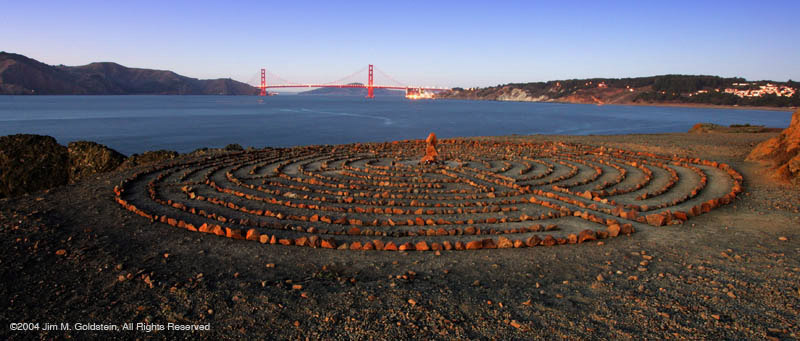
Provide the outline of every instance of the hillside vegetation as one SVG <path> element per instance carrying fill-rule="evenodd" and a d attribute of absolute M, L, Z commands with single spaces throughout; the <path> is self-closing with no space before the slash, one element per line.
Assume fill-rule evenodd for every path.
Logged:
<path fill-rule="evenodd" d="M 153 94 L 176 95 L 253 95 L 258 93 L 258 89 L 247 84 L 229 79 L 202 80 L 183 76 L 170 71 L 134 68 L 129 68 L 112 62 L 101 62 L 80 66 L 48 65 L 18 54 L 0 52 L 0 94 L 21 95 L 136 95 Z"/>
<path fill-rule="evenodd" d="M 488 100 L 581 103 L 608 104 L 632 104 L 637 103 L 646 104 L 651 103 L 655 104 L 668 103 L 677 104 L 686 103 L 724 105 L 793 107 L 800 106 L 800 95 L 796 94 L 790 97 L 769 94 L 758 97 L 741 97 L 731 93 L 725 93 L 725 88 L 748 89 L 757 89 L 761 86 L 769 84 L 788 87 L 798 90 L 800 83 L 791 81 L 785 82 L 761 81 L 749 82 L 742 78 L 726 78 L 715 76 L 679 75 L 662 75 L 658 76 L 631 78 L 600 78 L 563 80 L 543 82 L 512 83 L 490 87 L 470 89 L 456 88 L 439 94 L 438 98 L 448 98 Z M 734 86 L 733 84 L 747 83 L 747 86 Z"/>

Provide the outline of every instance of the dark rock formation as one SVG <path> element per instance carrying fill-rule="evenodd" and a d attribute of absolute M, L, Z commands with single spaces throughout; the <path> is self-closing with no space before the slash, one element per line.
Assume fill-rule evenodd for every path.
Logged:
<path fill-rule="evenodd" d="M 241 145 L 237 144 L 230 144 L 224 147 L 225 152 L 226 151 L 243 151 L 244 149 Z"/>
<path fill-rule="evenodd" d="M 761 143 L 754 148 L 748 156 L 746 160 L 764 162 L 770 165 L 773 176 L 780 180 L 791 182 L 795 184 L 800 184 L 800 110 L 794 112 L 789 127 L 782 131 L 779 136 L 770 139 Z"/>
<path fill-rule="evenodd" d="M 179 155 L 176 151 L 162 150 L 157 151 L 150 151 L 140 154 L 134 154 L 129 157 L 120 165 L 119 169 L 128 169 L 136 166 L 148 164 L 157 163 L 166 160 L 173 159 Z"/>
<path fill-rule="evenodd" d="M 58 144 L 54 138 L 46 136 L 23 134 L 0 137 L 0 197 L 16 196 L 35 191 L 47 189 L 66 184 L 69 176 L 68 167 L 68 155 L 67 148 Z"/>
<path fill-rule="evenodd" d="M 73 183 L 92 175 L 105 172 L 112 171 L 125 161 L 126 157 L 120 153 L 103 145 L 94 142 L 86 141 L 78 141 L 69 143 L 68 147 L 69 159 L 69 181 Z"/>

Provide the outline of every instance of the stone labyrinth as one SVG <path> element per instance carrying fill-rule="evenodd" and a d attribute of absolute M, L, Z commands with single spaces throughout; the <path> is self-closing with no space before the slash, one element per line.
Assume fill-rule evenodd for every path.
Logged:
<path fill-rule="evenodd" d="M 114 188 L 117 202 L 126 209 L 151 220 L 185 230 L 260 243 L 350 250 L 421 251 L 517 248 L 580 243 L 628 235 L 648 225 L 660 226 L 680 223 L 733 201 L 742 188 L 742 176 L 727 164 L 704 160 L 556 142 L 529 143 L 464 140 L 443 140 L 439 144 L 438 163 L 426 165 L 418 161 L 426 154 L 424 141 L 267 149 L 202 156 L 159 165 L 132 175 Z"/>

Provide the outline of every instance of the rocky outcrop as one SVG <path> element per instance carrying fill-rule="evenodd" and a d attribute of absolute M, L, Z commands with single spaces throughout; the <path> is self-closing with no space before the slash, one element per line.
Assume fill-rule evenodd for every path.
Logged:
<path fill-rule="evenodd" d="M 118 167 L 125 161 L 126 157 L 122 154 L 106 146 L 94 142 L 86 141 L 76 141 L 68 144 L 69 164 L 69 181 L 73 183 L 92 175 L 114 170 Z"/>
<path fill-rule="evenodd" d="M 67 148 L 59 144 L 53 137 L 27 134 L 20 134 L 0 137 L 0 197 L 9 197 L 46 189 L 66 184 L 69 177 L 68 166 L 68 155 Z"/>
<path fill-rule="evenodd" d="M 700 134 L 705 133 L 709 133 L 713 131 L 718 131 L 725 127 L 716 124 L 708 123 L 697 123 L 687 132 L 691 133 Z"/>
<path fill-rule="evenodd" d="M 244 149 L 241 145 L 237 144 L 229 144 L 223 148 L 226 151 L 243 151 Z"/>
<path fill-rule="evenodd" d="M 739 124 L 734 124 L 727 127 L 710 123 L 697 123 L 687 132 L 698 134 L 713 133 L 752 133 L 775 132 L 782 131 L 778 128 L 768 128 L 761 125 Z"/>
<path fill-rule="evenodd" d="M 134 154 L 129 157 L 124 161 L 120 167 L 120 169 L 128 169 L 136 166 L 155 163 L 175 158 L 179 155 L 176 151 L 163 150 L 159 150 L 157 151 L 151 151 L 140 154 Z"/>
<path fill-rule="evenodd" d="M 431 132 L 426 140 L 426 153 L 424 157 L 420 161 L 421 165 L 422 164 L 438 163 L 438 157 L 439 155 L 436 149 L 437 139 L 435 133 Z"/>
<path fill-rule="evenodd" d="M 509 92 L 505 92 L 499 95 L 497 98 L 498 101 L 537 101 L 537 99 L 532 97 L 524 90 L 518 88 L 514 88 Z"/>
<path fill-rule="evenodd" d="M 777 136 L 761 143 L 754 148 L 748 156 L 746 160 L 764 162 L 770 165 L 772 171 L 772 175 L 781 180 L 787 181 L 796 184 L 800 184 L 800 110 L 794 112 L 790 125 Z"/>

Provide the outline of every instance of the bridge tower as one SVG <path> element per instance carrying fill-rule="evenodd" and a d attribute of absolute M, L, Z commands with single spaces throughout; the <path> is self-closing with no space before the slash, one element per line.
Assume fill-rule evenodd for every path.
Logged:
<path fill-rule="evenodd" d="M 369 63 L 368 76 L 368 85 L 367 87 L 368 91 L 367 98 L 374 98 L 373 77 L 373 65 Z"/>
<path fill-rule="evenodd" d="M 260 92 L 259 96 L 266 96 L 266 71 L 263 67 L 261 70 L 261 77 Z"/>

